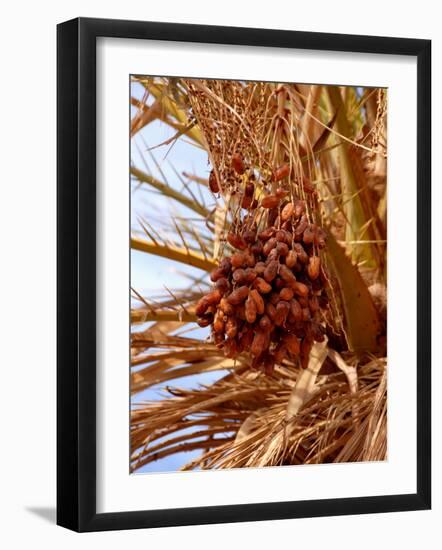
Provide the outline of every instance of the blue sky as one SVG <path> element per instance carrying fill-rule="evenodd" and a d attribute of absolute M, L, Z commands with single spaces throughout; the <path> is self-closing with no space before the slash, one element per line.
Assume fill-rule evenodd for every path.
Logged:
<path fill-rule="evenodd" d="M 206 152 L 186 142 L 184 138 L 180 138 L 171 149 L 170 144 L 153 149 L 149 154 L 148 149 L 165 141 L 174 135 L 175 131 L 161 121 L 155 121 L 144 128 L 131 139 L 131 161 L 133 165 L 162 181 L 166 178 L 168 183 L 177 190 L 182 190 L 183 185 L 176 173 L 180 174 L 184 172 L 196 174 L 202 177 L 208 177 L 209 170 Z M 202 271 L 166 259 L 136 251 L 131 251 L 131 286 L 147 298 L 164 293 L 164 285 L 171 289 L 187 288 L 190 282 L 178 272 L 202 276 Z M 195 213 L 155 192 L 148 186 L 131 183 L 131 228 L 139 227 L 137 219 L 141 217 L 146 218 L 155 228 L 155 220 L 165 220 L 169 217 L 184 215 L 195 218 Z M 175 455 L 146 465 L 137 472 L 141 473 L 174 471 L 200 454 L 199 450 Z M 196 387 L 200 384 L 213 381 L 223 374 L 214 372 L 175 380 L 171 383 L 180 387 Z M 162 386 L 154 386 L 133 397 L 132 403 L 138 403 L 144 400 L 161 399 Z M 202 192 L 204 201 L 210 207 L 215 205 L 210 191 L 203 190 L 197 183 L 190 183 L 191 190 L 198 196 Z M 195 324 L 195 330 L 190 333 L 190 337 L 205 339 L 209 333 L 209 329 L 201 329 Z M 138 83 L 132 83 L 132 96 L 142 99 L 144 89 Z M 137 112 L 132 106 L 132 116 Z"/>

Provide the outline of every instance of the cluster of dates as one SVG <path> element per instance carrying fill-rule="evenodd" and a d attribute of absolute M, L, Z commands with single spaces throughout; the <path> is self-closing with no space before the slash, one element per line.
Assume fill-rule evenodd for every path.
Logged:
<path fill-rule="evenodd" d="M 308 222 L 305 202 L 301 200 L 286 201 L 283 192 L 265 197 L 260 206 L 269 209 L 268 227 L 259 233 L 253 228 L 227 235 L 227 240 L 236 251 L 229 257 L 224 257 L 217 268 L 210 274 L 214 288 L 201 298 L 196 307 L 199 326 L 211 326 L 214 343 L 223 350 L 227 357 L 234 358 L 243 352 L 251 353 L 253 367 L 262 369 L 269 374 L 273 372 L 275 363 L 280 363 L 285 359 L 300 363 L 303 368 L 307 366 L 310 351 L 314 341 L 323 341 L 325 332 L 322 322 L 321 309 L 327 308 L 327 297 L 324 289 L 326 280 L 318 251 L 325 246 L 325 233 L 319 226 Z"/>

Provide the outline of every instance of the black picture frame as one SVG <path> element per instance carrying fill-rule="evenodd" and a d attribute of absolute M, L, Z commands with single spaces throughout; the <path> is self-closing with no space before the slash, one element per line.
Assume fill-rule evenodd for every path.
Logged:
<path fill-rule="evenodd" d="M 278 519 L 418 510 L 430 509 L 431 503 L 431 263 L 431 41 L 403 38 L 378 37 L 151 22 L 79 18 L 57 25 L 58 58 L 57 63 L 57 145 L 58 213 L 57 272 L 57 349 L 57 524 L 79 532 Z M 416 57 L 417 61 L 417 311 L 417 358 L 410 357 L 417 365 L 417 493 L 366 497 L 234 505 L 108 513 L 96 513 L 96 237 L 96 37 L 108 37 L 220 44 L 293 48 L 330 51 L 387 54 Z"/>

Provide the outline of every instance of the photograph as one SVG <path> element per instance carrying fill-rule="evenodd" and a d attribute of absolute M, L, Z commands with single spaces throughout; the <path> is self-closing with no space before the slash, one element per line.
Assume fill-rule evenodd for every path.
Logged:
<path fill-rule="evenodd" d="M 388 89 L 333 84 L 202 79 L 131 74 L 129 90 L 130 112 L 130 262 L 130 472 L 134 474 L 220 469 L 295 466 L 387 460 L 387 137 Z"/>
<path fill-rule="evenodd" d="M 231 1 L 213 7 L 200 2 L 130 3 L 96 1 L 34 2 L 9 3 L 2 34 L 4 85 L 0 87 L 4 141 L 2 215 L 2 378 L 1 548 L 32 550 L 40 540 L 45 550 L 96 550 L 97 544 L 116 550 L 123 546 L 190 550 L 268 549 L 282 540 L 315 550 L 435 549 L 442 523 L 441 461 L 442 371 L 433 361 L 442 329 L 442 295 L 440 281 L 442 219 L 437 210 L 442 198 L 442 173 L 442 138 L 437 126 L 442 94 L 442 34 L 435 4 L 425 0 L 413 9 L 375 0 L 360 14 L 346 1 L 272 5 Z"/>

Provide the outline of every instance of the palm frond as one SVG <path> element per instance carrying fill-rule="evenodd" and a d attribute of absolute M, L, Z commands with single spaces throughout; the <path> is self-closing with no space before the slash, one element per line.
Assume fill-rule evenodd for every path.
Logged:
<path fill-rule="evenodd" d="M 331 86 L 153 77 L 139 75 L 132 77 L 135 88 L 130 101 L 135 110 L 130 133 L 146 146 L 138 151 L 145 167 L 131 166 L 132 192 L 142 210 L 133 217 L 131 247 L 135 251 L 169 260 L 172 265 L 180 265 L 180 286 L 159 280 L 159 291 L 132 289 L 131 318 L 131 471 L 145 471 L 154 462 L 175 455 L 192 454 L 181 469 L 188 470 L 384 460 L 387 452 L 387 368 L 385 356 L 385 302 L 381 308 L 372 289 L 377 285 L 386 296 L 386 90 Z M 244 222 L 243 200 L 246 186 L 253 184 L 256 202 L 279 185 L 274 179 L 275 166 L 288 165 L 291 197 L 306 201 L 309 221 L 326 227 L 330 237 L 323 258 L 326 271 L 328 308 L 321 318 L 329 339 L 312 347 L 307 369 L 286 358 L 277 363 L 271 375 L 252 369 L 249 349 L 232 360 L 196 324 L 195 305 L 209 287 L 208 275 L 230 248 L 225 239 L 228 232 Z M 185 171 L 174 164 L 174 152 L 179 143 L 193 144 L 198 151 L 204 150 L 209 166 L 200 172 L 190 165 Z M 253 170 L 238 177 L 233 168 L 231 158 L 241 148 Z M 263 228 L 269 214 L 260 207 L 248 211 L 247 224 Z M 148 144 L 144 135 L 159 123 L 169 126 L 168 135 Z M 207 175 L 211 170 L 220 190 L 211 194 Z M 167 162 L 157 156 L 166 150 Z"/>

